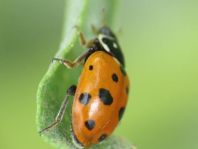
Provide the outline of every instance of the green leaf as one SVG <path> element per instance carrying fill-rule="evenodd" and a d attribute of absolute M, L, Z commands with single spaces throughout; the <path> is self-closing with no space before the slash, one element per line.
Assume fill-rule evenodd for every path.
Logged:
<path fill-rule="evenodd" d="M 94 36 L 91 30 L 91 25 L 94 25 L 98 27 L 102 25 L 104 19 L 108 25 L 112 27 L 115 11 L 117 0 L 66 0 L 64 24 L 63 29 L 63 36 L 61 44 L 59 49 L 55 57 L 63 58 L 72 60 L 85 50 L 79 43 L 79 38 L 77 29 L 74 27 L 76 26 L 84 33 L 86 37 L 93 38 Z M 66 91 L 69 86 L 73 84 L 77 84 L 78 79 L 82 66 L 72 69 L 68 69 L 61 65 L 57 63 L 52 63 L 40 83 L 38 88 L 37 97 L 37 127 L 38 131 L 44 128 L 53 122 L 59 110 L 61 104 L 66 94 Z M 72 98 L 70 98 L 68 106 L 65 113 L 63 121 L 57 126 L 42 134 L 42 137 L 49 142 L 59 148 L 65 149 L 66 148 L 75 148 L 72 142 L 71 135 L 71 112 Z M 120 138 L 112 136 L 102 143 L 91 147 L 94 149 L 102 149 L 106 148 L 113 149 L 131 149 L 132 145 Z"/>

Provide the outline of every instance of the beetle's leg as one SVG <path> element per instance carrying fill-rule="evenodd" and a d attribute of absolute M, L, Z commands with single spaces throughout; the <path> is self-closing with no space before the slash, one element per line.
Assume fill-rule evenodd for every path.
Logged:
<path fill-rule="evenodd" d="M 91 27 L 92 32 L 96 35 L 98 35 L 99 31 L 97 27 L 96 26 L 92 24 Z"/>
<path fill-rule="evenodd" d="M 85 37 L 83 33 L 81 32 L 79 32 L 79 34 L 80 42 L 82 46 L 86 46 L 87 44 L 86 38 Z"/>
<path fill-rule="evenodd" d="M 79 26 L 76 25 L 72 28 L 75 28 L 77 31 L 79 35 L 80 43 L 82 46 L 86 46 L 87 42 L 85 36 L 84 35 L 80 30 Z"/>
<path fill-rule="evenodd" d="M 86 40 L 86 39 L 83 33 L 81 32 L 79 32 L 79 34 L 80 44 L 86 48 L 88 48 L 88 49 L 93 46 L 93 41 L 95 40 Z"/>
<path fill-rule="evenodd" d="M 63 59 L 57 58 L 53 58 L 52 61 L 57 61 L 61 63 L 62 64 L 63 64 L 68 68 L 72 68 L 79 65 L 89 53 L 90 52 L 90 48 L 88 48 L 88 49 L 73 61 Z"/>
<path fill-rule="evenodd" d="M 107 21 L 107 11 L 104 7 L 102 10 L 102 18 L 101 23 L 102 21 L 102 26 L 106 26 L 107 24 L 106 19 Z"/>
<path fill-rule="evenodd" d="M 40 135 L 41 134 L 46 131 L 47 131 L 52 128 L 53 128 L 59 124 L 63 119 L 67 105 L 68 105 L 68 100 L 70 96 L 74 96 L 76 90 L 76 86 L 74 85 L 70 86 L 67 90 L 67 94 L 65 98 L 62 103 L 58 113 L 54 121 L 49 125 L 45 128 L 39 131 Z"/>
<path fill-rule="evenodd" d="M 93 48 L 91 48 L 93 44 L 93 40 L 87 41 L 85 38 L 84 34 L 80 31 L 79 32 L 79 28 L 78 26 L 74 26 L 74 28 L 76 28 L 79 34 L 79 36 L 80 42 L 82 46 L 86 47 L 87 50 L 84 52 L 78 57 L 73 61 L 68 60 L 59 58 L 54 58 L 53 57 L 52 62 L 55 61 L 57 61 L 61 63 L 62 64 L 63 64 L 68 68 L 72 68 L 79 65 L 82 61 L 90 52 Z"/>

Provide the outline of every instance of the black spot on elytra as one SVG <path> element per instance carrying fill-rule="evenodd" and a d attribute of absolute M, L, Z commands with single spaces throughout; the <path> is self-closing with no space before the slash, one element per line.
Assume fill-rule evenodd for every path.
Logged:
<path fill-rule="evenodd" d="M 126 76 L 126 72 L 123 66 L 120 66 L 120 69 L 123 75 Z"/>
<path fill-rule="evenodd" d="M 89 68 L 89 70 L 93 70 L 93 65 L 90 65 Z"/>
<path fill-rule="evenodd" d="M 95 126 L 95 121 L 93 120 L 87 120 L 86 122 L 85 120 L 85 125 L 88 130 L 92 130 Z"/>
<path fill-rule="evenodd" d="M 106 134 L 102 134 L 98 139 L 99 143 L 100 142 L 107 138 L 107 135 Z"/>
<path fill-rule="evenodd" d="M 80 103 L 84 104 L 84 105 L 88 104 L 89 101 L 91 97 L 92 96 L 88 93 L 81 93 L 81 94 L 79 98 Z"/>
<path fill-rule="evenodd" d="M 117 83 L 118 82 L 118 78 L 117 74 L 113 73 L 115 74 L 112 74 L 112 80 Z"/>
<path fill-rule="evenodd" d="M 119 122 L 122 118 L 125 110 L 125 107 L 121 107 L 119 111 Z"/>
<path fill-rule="evenodd" d="M 106 105 L 111 105 L 113 102 L 113 98 L 110 93 L 107 89 L 101 88 L 99 91 L 99 97 L 102 102 Z"/>

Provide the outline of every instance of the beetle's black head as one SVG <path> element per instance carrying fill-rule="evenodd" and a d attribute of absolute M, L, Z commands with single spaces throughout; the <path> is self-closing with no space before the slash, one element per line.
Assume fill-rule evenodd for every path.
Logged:
<path fill-rule="evenodd" d="M 98 32 L 100 34 L 102 34 L 109 37 L 116 39 L 116 36 L 115 35 L 109 27 L 105 26 L 104 26 L 100 28 Z"/>

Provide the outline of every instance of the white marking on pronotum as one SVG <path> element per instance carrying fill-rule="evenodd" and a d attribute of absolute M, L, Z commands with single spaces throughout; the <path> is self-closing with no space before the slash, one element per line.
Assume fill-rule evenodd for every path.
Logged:
<path fill-rule="evenodd" d="M 106 51 L 110 53 L 111 50 L 110 49 L 107 44 L 103 42 L 103 39 L 108 38 L 106 39 L 113 40 L 114 42 L 115 39 L 111 37 L 107 36 L 103 34 L 99 34 L 98 37 L 99 41 L 102 45 Z"/>
<path fill-rule="evenodd" d="M 113 46 L 116 50 L 117 48 L 118 47 L 116 43 L 114 41 Z"/>

